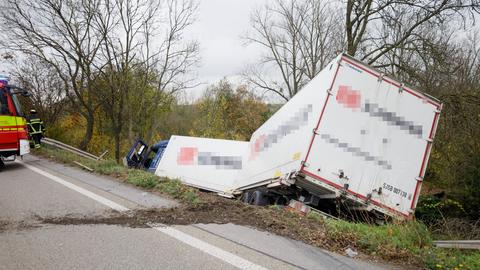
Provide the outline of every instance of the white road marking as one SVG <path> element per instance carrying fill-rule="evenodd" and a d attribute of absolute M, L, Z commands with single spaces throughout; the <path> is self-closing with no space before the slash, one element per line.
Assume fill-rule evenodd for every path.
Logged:
<path fill-rule="evenodd" d="M 16 162 L 18 162 L 29 169 L 54 181 L 85 196 L 90 198 L 104 205 L 113 209 L 121 212 L 130 210 L 129 209 L 119 204 L 108 199 L 98 195 L 90 191 L 69 182 L 49 173 L 38 168 L 17 160 Z"/>
<path fill-rule="evenodd" d="M 240 269 L 249 270 L 267 270 L 267 268 L 256 264 L 225 250 L 219 248 L 197 238 L 191 236 L 179 230 L 169 227 L 159 227 L 155 225 L 149 224 L 150 227 L 188 245 L 202 251 L 227 263 Z M 24 166 L 33 171 L 69 188 L 106 206 L 118 211 L 128 211 L 130 209 L 76 185 L 31 165 L 25 163 L 17 160 L 16 162 L 20 163 Z"/>
<path fill-rule="evenodd" d="M 240 257 L 210 244 L 171 227 L 158 227 L 153 225 L 149 225 L 149 226 L 182 242 L 198 249 L 212 256 L 222 260 L 240 269 L 263 270 L 268 269 L 261 266 Z"/>

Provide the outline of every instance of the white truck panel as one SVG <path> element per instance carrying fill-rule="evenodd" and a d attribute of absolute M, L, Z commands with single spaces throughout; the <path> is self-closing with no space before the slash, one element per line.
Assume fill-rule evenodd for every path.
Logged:
<path fill-rule="evenodd" d="M 234 179 L 238 178 L 238 174 L 243 167 L 245 155 L 249 142 L 180 136 L 172 136 L 158 165 L 155 174 L 161 176 L 168 177 L 174 179 L 179 179 L 189 185 L 212 191 L 223 193 L 229 192 L 232 188 Z"/>
<path fill-rule="evenodd" d="M 335 59 L 251 136 L 245 167 L 234 184 L 237 189 L 252 186 L 256 183 L 281 176 L 293 171 L 299 171 L 337 191 L 342 190 L 362 201 L 371 203 L 392 215 L 410 216 L 415 206 L 426 165 L 441 106 L 438 102 L 422 94 L 403 86 L 398 82 L 373 70 L 348 56 L 341 55 Z M 305 117 L 298 118 L 299 113 L 305 113 Z M 346 176 L 340 179 L 341 171 Z"/>
<path fill-rule="evenodd" d="M 306 176 L 309 187 L 316 187 L 323 192 L 346 193 L 348 197 L 358 202 L 363 202 L 389 215 L 411 217 L 418 198 L 441 108 L 441 104 L 436 100 L 402 85 L 398 82 L 345 55 L 339 55 L 298 93 L 258 129 L 254 133 L 249 142 L 245 142 L 178 136 L 172 136 L 156 171 L 157 175 L 180 179 L 190 185 L 222 193 L 228 193 L 252 187 L 293 172 L 298 172 Z"/>
<path fill-rule="evenodd" d="M 440 109 L 440 104 L 423 95 L 402 86 L 391 78 L 383 78 L 376 72 L 348 57 L 344 57 L 332 88 L 332 95 L 327 103 L 308 156 L 305 161 L 309 166 L 303 169 L 307 174 L 340 189 L 348 185 L 348 193 L 378 206 L 393 214 L 409 216 L 415 207 L 419 189 L 417 185 L 423 176 L 430 145 Z M 346 177 L 341 178 L 341 171 Z"/>
<path fill-rule="evenodd" d="M 301 163 L 304 159 L 313 134 L 313 130 L 318 120 L 318 116 L 321 112 L 323 105 L 328 94 L 327 91 L 330 87 L 338 64 L 339 57 L 337 57 L 321 72 L 312 80 L 298 93 L 284 105 L 269 119 L 258 129 L 254 132 L 250 140 L 246 164 L 239 177 L 235 182 L 235 187 L 240 188 L 263 180 L 275 178 L 300 169 Z"/>

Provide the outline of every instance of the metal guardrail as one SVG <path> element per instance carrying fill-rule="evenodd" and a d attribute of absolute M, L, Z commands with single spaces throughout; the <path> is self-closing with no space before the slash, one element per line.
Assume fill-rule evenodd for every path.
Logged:
<path fill-rule="evenodd" d="M 468 249 L 473 249 L 480 250 L 480 240 L 444 240 L 440 241 L 433 241 L 433 243 L 436 247 L 441 248 L 447 248 Z"/>
<path fill-rule="evenodd" d="M 53 139 L 47 138 L 43 138 L 41 142 L 70 152 L 81 156 L 86 158 L 98 161 L 99 160 L 107 153 L 104 152 L 100 157 L 84 151 L 69 145 Z"/>

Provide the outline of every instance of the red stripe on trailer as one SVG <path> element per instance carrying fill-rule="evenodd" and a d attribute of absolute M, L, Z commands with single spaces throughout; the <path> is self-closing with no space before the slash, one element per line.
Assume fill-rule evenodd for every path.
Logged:
<path fill-rule="evenodd" d="M 428 97 L 422 95 L 413 90 L 406 87 L 404 87 L 403 90 L 408 93 L 418 98 L 427 100 L 427 102 L 435 106 L 436 106 L 438 110 L 440 108 L 440 104 L 434 101 Z M 374 76 L 378 78 L 380 75 L 356 63 L 345 57 L 342 57 L 342 60 Z M 397 87 L 401 87 L 401 85 L 388 79 L 389 78 L 383 78 L 383 82 L 384 81 Z"/>
<path fill-rule="evenodd" d="M 314 130 L 315 133 L 318 128 L 322 118 L 328 102 L 331 94 L 330 93 L 335 82 L 339 69 L 341 65 L 341 58 L 337 65 L 336 71 L 335 72 L 334 77 L 330 86 L 328 90 L 327 97 L 324 103 L 324 105 L 322 109 L 321 114 L 318 121 L 316 126 Z M 310 144 L 308 148 L 307 153 L 305 158 L 305 162 L 309 159 L 308 158 L 310 152 L 315 138 L 315 134 L 313 134 Z M 304 163 L 303 163 L 300 170 L 303 170 L 305 166 L 305 163 Z"/>
<path fill-rule="evenodd" d="M 304 169 L 303 169 L 299 172 L 302 172 L 318 180 L 320 180 L 338 189 L 342 189 L 343 188 L 342 186 L 337 184 L 322 177 L 308 171 Z M 363 196 L 362 195 L 355 193 L 356 194 L 359 196 Z"/>
<path fill-rule="evenodd" d="M 360 194 L 350 190 L 345 191 L 352 195 L 365 201 L 365 202 L 369 201 L 369 202 L 382 208 L 387 209 L 392 212 L 398 214 L 396 215 L 401 215 L 407 218 L 409 218 L 412 216 L 403 213 L 388 206 L 377 201 L 370 199 L 370 200 L 366 197 Z M 343 189 L 343 187 L 333 182 L 321 177 L 302 168 L 300 172 L 304 173 L 309 176 L 325 183 L 334 187 L 338 189 Z"/>
<path fill-rule="evenodd" d="M 425 149 L 421 167 L 419 173 L 419 177 L 423 178 L 423 177 L 425 173 L 425 167 L 426 161 L 428 157 L 428 153 L 432 145 L 429 141 L 428 141 Z M 438 117 L 440 113 L 439 111 L 435 112 L 435 113 L 431 128 L 429 135 L 429 139 L 432 140 L 435 129 L 435 127 L 439 119 L 439 117 Z M 412 211 L 414 209 L 414 205 L 416 200 L 420 185 L 421 185 L 421 181 L 417 181 L 414 194 L 412 200 L 411 207 Z"/>

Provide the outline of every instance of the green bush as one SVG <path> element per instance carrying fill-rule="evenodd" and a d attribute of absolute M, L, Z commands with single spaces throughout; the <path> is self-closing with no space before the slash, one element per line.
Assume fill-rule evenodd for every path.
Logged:
<path fill-rule="evenodd" d="M 400 224 L 389 224 L 377 226 L 361 223 L 357 223 L 340 220 L 326 219 L 325 223 L 327 230 L 327 234 L 335 240 L 346 243 L 352 242 L 356 244 L 358 248 L 373 255 L 377 255 L 385 259 L 392 259 L 407 258 L 412 254 L 419 255 L 424 247 L 431 245 L 432 239 L 427 227 L 423 223 L 413 221 Z"/>
<path fill-rule="evenodd" d="M 476 270 L 480 269 L 480 251 L 463 251 L 455 249 L 440 249 L 434 248 L 425 253 L 425 262 L 428 269 L 437 269 L 466 270 Z"/>
<path fill-rule="evenodd" d="M 467 214 L 463 206 L 457 201 L 452 199 L 446 198 L 438 198 L 434 196 L 420 196 L 420 197 L 415 213 L 416 218 L 428 224 L 436 223 L 437 221 L 446 217 L 463 217 Z"/>
<path fill-rule="evenodd" d="M 95 172 L 106 175 L 120 175 L 124 174 L 128 171 L 127 170 L 124 166 L 120 165 L 113 160 L 104 160 L 106 161 L 101 161 L 97 162 L 93 161 L 92 168 L 93 168 Z"/>
<path fill-rule="evenodd" d="M 137 186 L 138 186 L 149 189 L 154 188 L 158 183 L 158 176 L 152 174 L 141 170 L 130 169 L 128 172 L 127 182 L 128 182 Z"/>
<path fill-rule="evenodd" d="M 194 189 L 183 184 L 177 179 L 173 180 L 164 178 L 157 186 L 157 189 L 162 192 L 168 194 L 174 198 L 182 200 L 184 202 L 191 203 L 195 204 L 200 202 L 200 201 L 196 192 Z"/>
<path fill-rule="evenodd" d="M 47 146 L 33 151 L 34 153 L 51 158 L 61 162 L 71 164 L 76 166 L 73 161 L 79 162 L 88 167 L 92 168 L 97 173 L 105 175 L 110 175 L 126 179 L 127 182 L 137 186 L 149 189 L 155 188 L 161 192 L 181 201 L 195 204 L 200 202 L 198 195 L 194 189 L 185 185 L 178 180 L 172 180 L 165 178 L 161 179 L 157 176 L 146 171 L 135 169 L 128 169 L 118 164 L 113 160 L 94 161 L 84 158 L 78 156 L 69 152 L 51 147 Z"/>
<path fill-rule="evenodd" d="M 57 161 L 64 163 L 72 163 L 72 161 L 79 161 L 81 162 L 87 160 L 72 153 L 59 149 L 46 145 L 42 145 L 42 147 L 38 149 L 32 149 L 32 153 L 51 158 L 55 159 Z"/>

